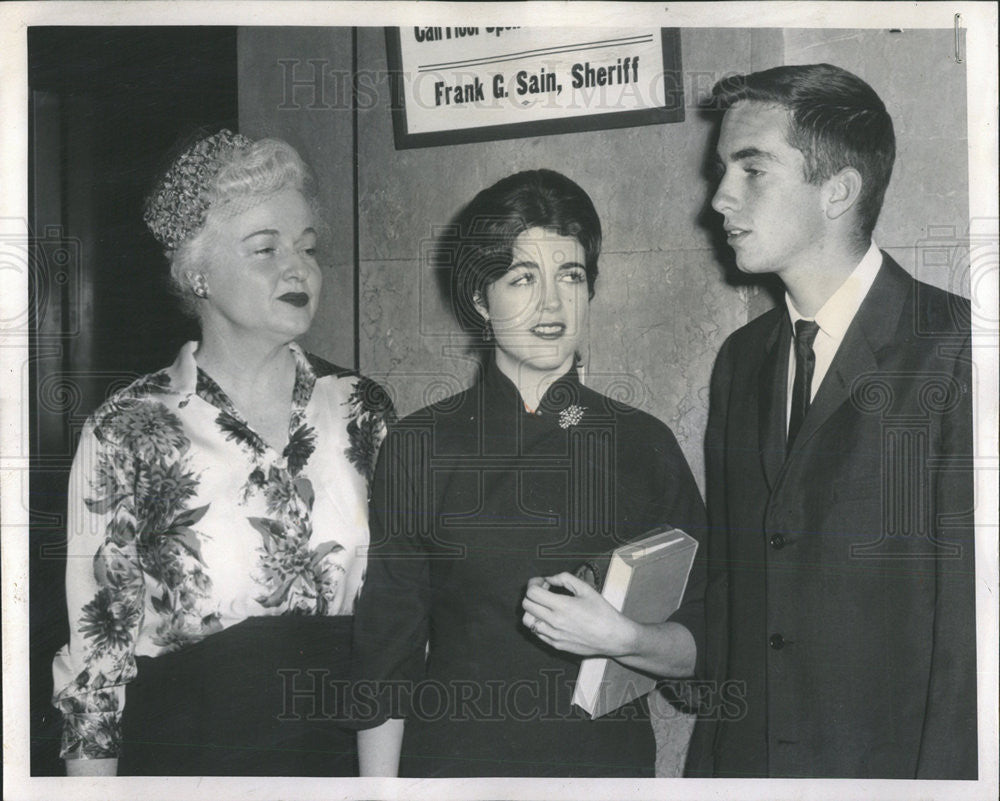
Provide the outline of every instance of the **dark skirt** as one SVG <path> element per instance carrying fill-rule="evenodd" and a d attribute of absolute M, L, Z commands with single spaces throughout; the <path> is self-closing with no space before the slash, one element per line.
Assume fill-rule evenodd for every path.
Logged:
<path fill-rule="evenodd" d="M 355 733 L 345 727 L 343 711 L 350 659 L 351 617 L 276 616 L 251 618 L 180 651 L 157 657 L 138 657 L 138 678 L 127 687 L 119 775 L 336 776 L 357 776 Z"/>
<path fill-rule="evenodd" d="M 592 720 L 579 708 L 569 705 L 569 697 L 557 699 L 554 707 L 539 715 L 520 708 L 532 689 L 544 686 L 544 681 L 540 684 L 508 682 L 503 688 L 494 683 L 498 698 L 506 697 L 513 702 L 499 714 L 491 708 L 488 687 L 482 692 L 475 705 L 459 713 L 427 719 L 412 715 L 405 723 L 400 776 L 432 778 L 467 777 L 653 778 L 656 757 L 655 742 L 646 699 L 639 699 L 599 719 Z M 524 691 L 519 694 L 513 690 L 520 686 Z"/>

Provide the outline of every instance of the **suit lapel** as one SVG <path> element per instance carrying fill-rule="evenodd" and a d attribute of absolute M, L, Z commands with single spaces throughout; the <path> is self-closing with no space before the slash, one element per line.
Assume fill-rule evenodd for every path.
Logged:
<path fill-rule="evenodd" d="M 773 486 L 785 458 L 785 429 L 788 358 L 791 339 L 791 325 L 786 311 L 779 318 L 764 344 L 765 356 L 759 373 L 758 388 L 758 426 L 760 457 L 765 478 L 769 487 Z"/>
<path fill-rule="evenodd" d="M 858 377 L 878 370 L 878 352 L 893 340 L 900 316 L 907 299 L 912 281 L 906 272 L 887 255 L 883 253 L 883 263 L 872 287 L 851 324 L 807 413 L 792 449 L 793 453 L 803 447 L 841 405 L 849 400 L 852 386 Z"/>

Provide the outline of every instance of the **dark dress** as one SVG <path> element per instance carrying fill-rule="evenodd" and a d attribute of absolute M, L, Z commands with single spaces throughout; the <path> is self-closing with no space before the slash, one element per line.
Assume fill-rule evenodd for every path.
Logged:
<path fill-rule="evenodd" d="M 404 776 L 652 776 L 656 748 L 644 698 L 593 722 L 570 702 L 580 659 L 547 647 L 523 627 L 521 603 L 528 579 L 568 570 L 657 525 L 668 522 L 699 538 L 704 528 L 704 508 L 693 477 L 670 429 L 653 417 L 581 386 L 574 370 L 552 385 L 535 413 L 527 412 L 514 385 L 492 363 L 470 389 L 415 413 L 389 429 L 373 482 L 370 514 L 371 548 L 365 583 L 356 609 L 353 666 L 359 725 L 374 727 L 389 717 L 406 718 L 400 774 Z M 682 607 L 670 618 L 689 627 L 701 651 L 704 573 L 697 562 Z"/>

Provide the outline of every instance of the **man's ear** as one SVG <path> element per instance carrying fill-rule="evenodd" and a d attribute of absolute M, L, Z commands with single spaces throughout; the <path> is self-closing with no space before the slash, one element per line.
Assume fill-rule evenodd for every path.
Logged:
<path fill-rule="evenodd" d="M 838 219 L 857 205 L 863 185 L 863 180 L 858 170 L 852 167 L 845 167 L 836 173 L 824 182 L 826 209 L 828 219 Z"/>

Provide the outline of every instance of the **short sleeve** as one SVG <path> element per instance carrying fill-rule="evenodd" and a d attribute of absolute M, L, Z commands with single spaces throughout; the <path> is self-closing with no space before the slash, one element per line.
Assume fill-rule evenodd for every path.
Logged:
<path fill-rule="evenodd" d="M 131 490 L 135 477 L 134 456 L 108 442 L 90 420 L 83 431 L 70 476 L 68 492 L 66 589 L 71 641 L 56 654 L 53 665 L 54 692 L 53 703 L 65 717 L 60 755 L 65 759 L 118 757 L 121 723 L 126 684 L 135 677 L 135 645 L 144 607 L 144 579 L 137 557 L 135 504 Z"/>
<path fill-rule="evenodd" d="M 388 425 L 395 421 L 395 413 L 390 396 L 381 385 L 363 376 L 356 379 L 348 403 L 351 413 L 347 429 L 350 444 L 346 452 L 347 459 L 366 477 L 370 486 L 381 445 L 386 435 Z"/>

